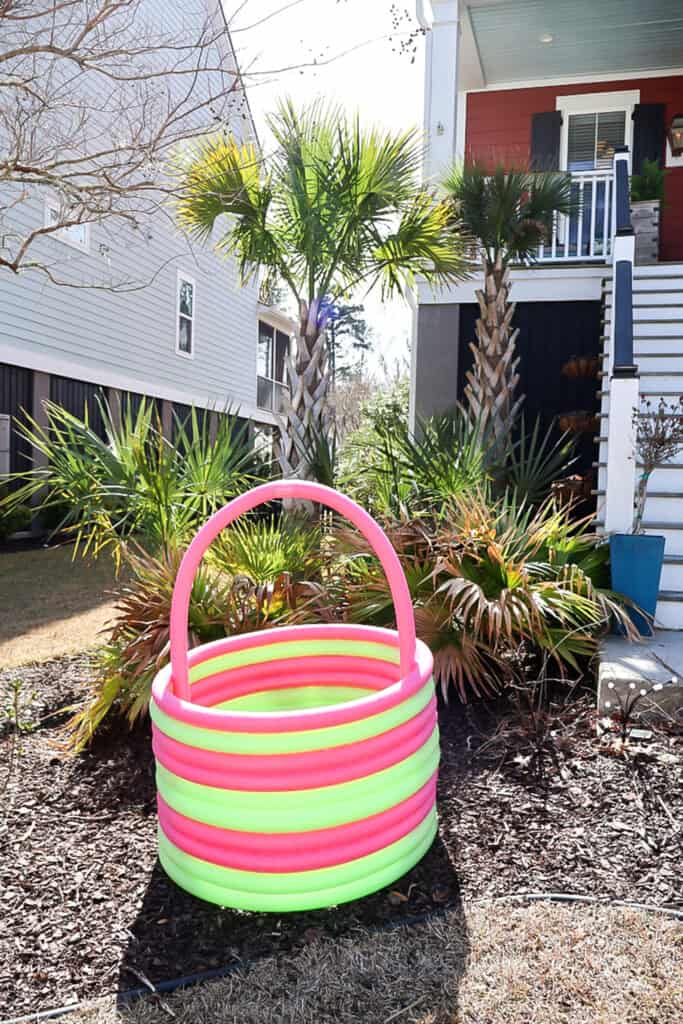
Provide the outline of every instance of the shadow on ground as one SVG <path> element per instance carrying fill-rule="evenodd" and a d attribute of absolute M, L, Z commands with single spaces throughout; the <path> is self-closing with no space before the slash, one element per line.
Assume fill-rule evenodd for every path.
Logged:
<path fill-rule="evenodd" d="M 438 979 L 439 963 L 431 965 L 430 987 L 446 986 L 453 1012 L 457 1005 L 457 988 L 467 962 L 469 946 L 457 872 L 439 835 L 421 863 L 390 887 L 367 897 L 332 909 L 280 915 L 237 912 L 203 902 L 177 888 L 156 862 L 135 920 L 129 926 L 130 940 L 120 963 L 118 1006 L 130 1003 L 130 989 L 148 989 L 149 981 L 163 993 L 179 978 L 213 977 L 241 969 L 262 971 L 263 961 L 274 957 L 278 963 L 323 945 L 330 948 L 357 943 L 372 934 L 405 933 L 406 938 L 395 939 L 400 944 L 411 941 L 407 936 L 426 922 L 448 916 L 452 955 L 443 961 L 443 978 Z M 358 1003 L 366 989 L 368 1014 L 376 1006 L 378 991 L 386 986 L 391 978 L 375 976 L 371 971 L 359 982 L 359 970 L 350 971 L 348 999 Z M 391 986 L 391 1000 L 381 1011 L 406 1008 L 418 993 L 414 973 L 396 969 Z M 302 1007 L 312 1020 L 323 1019 L 319 988 L 311 978 L 302 988 Z M 342 990 L 336 994 L 347 1002 Z M 359 1020 L 376 1018 L 359 1016 Z"/>

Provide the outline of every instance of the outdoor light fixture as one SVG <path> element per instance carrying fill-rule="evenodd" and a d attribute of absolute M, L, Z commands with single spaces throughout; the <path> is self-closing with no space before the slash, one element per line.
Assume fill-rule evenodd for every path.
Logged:
<path fill-rule="evenodd" d="M 683 114 L 679 113 L 672 118 L 668 132 L 668 136 L 672 155 L 677 156 L 683 155 Z"/>

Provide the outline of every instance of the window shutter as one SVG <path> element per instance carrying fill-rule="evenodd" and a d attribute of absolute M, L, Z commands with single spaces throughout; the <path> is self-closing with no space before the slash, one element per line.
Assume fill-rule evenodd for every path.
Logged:
<path fill-rule="evenodd" d="M 634 124 L 632 169 L 634 174 L 642 173 L 643 161 L 647 159 L 656 161 L 662 167 L 665 138 L 665 104 L 637 104 L 634 109 L 633 118 Z"/>
<path fill-rule="evenodd" d="M 532 115 L 531 136 L 531 170 L 542 171 L 559 170 L 560 156 L 560 139 L 562 120 L 561 111 L 549 111 Z"/>

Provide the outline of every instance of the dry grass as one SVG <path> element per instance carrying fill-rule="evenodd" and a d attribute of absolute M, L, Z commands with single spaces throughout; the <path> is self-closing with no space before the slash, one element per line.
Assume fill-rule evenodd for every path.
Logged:
<path fill-rule="evenodd" d="M 683 929 L 679 921 L 627 909 L 539 904 L 517 907 L 496 903 L 469 908 L 465 921 L 455 914 L 413 929 L 398 929 L 334 941 L 327 939 L 315 942 L 295 955 L 263 961 L 252 969 L 166 997 L 161 1006 L 156 999 L 145 1000 L 120 1013 L 103 1003 L 74 1017 L 74 1024 L 182 1024 L 534 1024 L 679 1024 L 683 1017 Z"/>
<path fill-rule="evenodd" d="M 80 652 L 100 642 L 98 635 L 111 617 L 113 602 L 110 593 L 115 580 L 111 561 L 104 556 L 95 563 L 87 563 L 80 559 L 72 560 L 73 547 L 67 546 L 43 549 L 35 549 L 0 554 L 0 668 L 9 668 Z"/>

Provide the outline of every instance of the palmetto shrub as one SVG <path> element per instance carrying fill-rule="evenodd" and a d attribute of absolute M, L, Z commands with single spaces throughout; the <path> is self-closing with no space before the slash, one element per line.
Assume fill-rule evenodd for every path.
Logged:
<path fill-rule="evenodd" d="M 493 693 L 535 656 L 554 662 L 560 674 L 578 676 L 596 651 L 599 638 L 616 618 L 630 634 L 629 620 L 615 595 L 605 589 L 607 551 L 583 524 L 572 522 L 567 512 L 546 504 L 536 510 L 492 498 L 483 490 L 454 497 L 439 513 L 389 520 L 383 523 L 402 561 L 414 602 L 418 634 L 434 653 L 436 679 L 445 696 L 453 685 L 461 699 Z M 393 608 L 385 578 L 356 533 L 343 528 L 336 539 L 344 555 L 334 584 L 328 583 L 308 612 L 326 602 L 341 618 L 393 626 Z"/>
<path fill-rule="evenodd" d="M 321 554 L 321 530 L 312 522 L 291 516 L 239 520 L 214 542 L 212 557 L 234 575 L 242 575 L 254 581 L 269 582 L 286 575 L 298 580 L 314 579 L 318 576 Z"/>
<path fill-rule="evenodd" d="M 346 443 L 340 480 L 346 491 L 378 514 L 390 518 L 441 507 L 443 503 L 474 491 L 488 489 L 516 505 L 538 506 L 546 500 L 553 482 L 568 473 L 573 461 L 573 442 L 567 434 L 555 436 L 553 427 L 543 431 L 538 419 L 529 430 L 522 417 L 517 435 L 508 437 L 501 458 L 497 453 L 492 433 L 473 420 L 467 411 L 457 406 L 451 413 L 427 419 L 413 433 L 401 411 L 390 406 L 378 415 L 370 415 L 367 427 Z"/>
<path fill-rule="evenodd" d="M 164 437 L 154 405 L 144 399 L 135 415 L 126 407 L 118 424 L 107 402 L 100 401 L 105 438 L 100 438 L 86 418 L 76 417 L 59 405 L 46 401 L 47 427 L 43 427 L 28 415 L 16 428 L 43 456 L 45 463 L 15 476 L 20 485 L 6 501 L 21 504 L 34 499 L 36 511 L 42 510 L 49 516 L 56 509 L 62 514 L 55 526 L 73 533 L 78 551 L 95 555 L 108 549 L 119 564 L 125 540 L 133 536 L 150 552 L 187 543 L 199 524 L 229 499 L 246 489 L 263 474 L 243 428 L 231 414 L 219 416 L 214 437 L 210 430 L 208 417 L 199 417 L 195 408 L 185 423 L 177 422 L 174 441 Z"/>
<path fill-rule="evenodd" d="M 194 581 L 190 600 L 188 638 L 190 648 L 220 638 L 280 624 L 295 613 L 298 605 L 309 598 L 318 570 L 320 559 L 320 533 L 316 529 L 283 519 L 276 521 L 250 520 L 229 529 L 211 548 Z M 111 631 L 104 646 L 97 653 L 92 690 L 66 726 L 68 748 L 75 753 L 87 745 L 110 711 L 125 718 L 131 726 L 147 712 L 154 675 L 169 661 L 169 623 L 174 584 L 183 551 L 168 545 L 157 557 L 127 544 L 122 553 L 127 579 L 119 585 Z"/>

